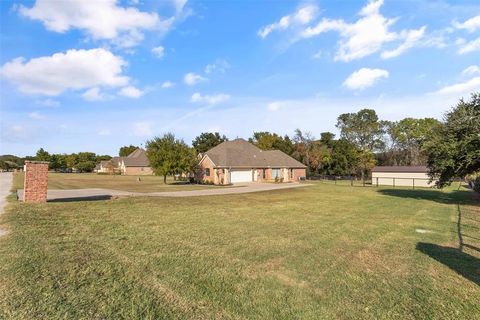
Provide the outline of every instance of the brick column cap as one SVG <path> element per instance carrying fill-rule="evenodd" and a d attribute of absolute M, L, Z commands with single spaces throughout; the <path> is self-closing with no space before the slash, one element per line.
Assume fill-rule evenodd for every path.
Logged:
<path fill-rule="evenodd" d="M 40 164 L 49 164 L 49 161 L 38 161 L 30 160 L 26 160 L 25 163 Z"/>

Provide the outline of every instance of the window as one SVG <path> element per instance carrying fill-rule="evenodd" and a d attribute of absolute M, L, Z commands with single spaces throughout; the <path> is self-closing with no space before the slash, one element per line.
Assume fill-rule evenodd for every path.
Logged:
<path fill-rule="evenodd" d="M 206 168 L 205 171 L 205 176 L 209 177 L 210 175 L 210 168 Z"/>
<path fill-rule="evenodd" d="M 290 178 L 293 179 L 294 177 L 294 170 L 296 169 L 290 169 Z"/>
<path fill-rule="evenodd" d="M 266 169 L 263 169 L 262 171 L 262 175 L 263 179 L 266 179 Z"/>
<path fill-rule="evenodd" d="M 272 179 L 280 178 L 280 169 L 272 169 Z"/>

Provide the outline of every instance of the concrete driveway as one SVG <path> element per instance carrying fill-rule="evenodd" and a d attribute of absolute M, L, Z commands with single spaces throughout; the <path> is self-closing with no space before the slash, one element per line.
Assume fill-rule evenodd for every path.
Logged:
<path fill-rule="evenodd" d="M 6 204 L 6 199 L 10 192 L 12 181 L 12 173 L 10 172 L 1 172 L 0 175 L 0 215 L 3 214 L 4 208 Z M 0 228 L 0 236 L 1 236 L 7 233 L 4 229 Z"/>
<path fill-rule="evenodd" d="M 184 197 L 207 196 L 218 195 L 239 194 L 255 192 L 268 191 L 295 188 L 308 186 L 308 184 L 292 183 L 279 184 L 267 183 L 248 183 L 244 184 L 239 184 L 238 187 L 234 186 L 229 188 L 220 188 L 200 190 L 179 191 L 165 192 L 154 192 L 148 193 L 132 192 L 108 189 L 93 188 L 85 189 L 66 189 L 62 190 L 52 189 L 48 190 L 47 197 L 48 201 L 60 201 L 105 200 L 117 196 L 144 196 L 167 197 Z M 23 189 L 19 189 L 17 192 L 18 199 L 23 199 Z"/>

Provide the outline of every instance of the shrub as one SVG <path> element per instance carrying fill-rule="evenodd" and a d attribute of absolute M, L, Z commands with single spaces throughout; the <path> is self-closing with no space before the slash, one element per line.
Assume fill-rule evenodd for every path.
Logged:
<path fill-rule="evenodd" d="M 480 193 L 480 175 L 476 177 L 473 181 L 473 190 Z"/>

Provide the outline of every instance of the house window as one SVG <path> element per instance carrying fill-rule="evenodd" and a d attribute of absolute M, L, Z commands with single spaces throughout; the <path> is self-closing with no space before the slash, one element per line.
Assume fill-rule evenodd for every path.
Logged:
<path fill-rule="evenodd" d="M 290 169 L 290 178 L 293 179 L 294 177 L 294 170 L 296 169 Z"/>
<path fill-rule="evenodd" d="M 210 175 L 210 168 L 206 168 L 205 171 L 205 176 L 209 177 Z"/>
<path fill-rule="evenodd" d="M 272 179 L 280 178 L 280 169 L 276 168 L 278 169 L 272 169 Z"/>
<path fill-rule="evenodd" d="M 144 171 L 144 167 L 141 167 L 141 171 Z"/>
<path fill-rule="evenodd" d="M 262 175 L 263 179 L 266 179 L 266 169 L 263 169 L 262 171 Z"/>

